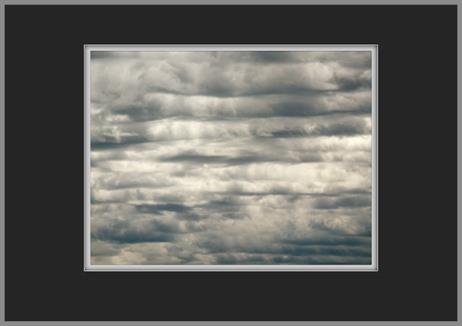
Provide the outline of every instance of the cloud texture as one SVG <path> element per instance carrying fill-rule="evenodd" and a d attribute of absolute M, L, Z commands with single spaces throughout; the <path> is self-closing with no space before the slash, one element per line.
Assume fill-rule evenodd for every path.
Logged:
<path fill-rule="evenodd" d="M 371 57 L 369 52 L 91 52 L 91 264 L 371 264 Z"/>

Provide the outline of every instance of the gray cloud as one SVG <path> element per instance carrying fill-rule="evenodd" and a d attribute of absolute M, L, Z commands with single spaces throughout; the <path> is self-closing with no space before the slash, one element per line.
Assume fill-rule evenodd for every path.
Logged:
<path fill-rule="evenodd" d="M 107 110 L 116 116 L 125 117 L 134 122 L 152 121 L 167 118 L 185 118 L 205 120 L 210 119 L 214 120 L 225 119 L 249 118 L 284 117 L 311 117 L 327 115 L 350 114 L 370 114 L 370 95 L 367 90 L 354 93 L 305 91 L 301 94 L 289 94 L 296 93 L 296 89 L 288 90 L 277 87 L 277 92 L 271 91 L 269 95 L 262 95 L 254 94 L 229 98 L 220 98 L 215 91 L 208 95 L 181 95 L 165 94 L 158 90 L 141 99 L 132 100 L 128 102 L 120 100 L 109 106 Z"/>
<path fill-rule="evenodd" d="M 157 214 L 157 213 L 166 211 L 171 212 L 186 212 L 190 210 L 190 208 L 186 206 L 177 204 L 169 203 L 165 204 L 149 205 L 147 204 L 137 205 L 136 208 L 139 212 L 146 213 L 153 213 Z"/>
<path fill-rule="evenodd" d="M 243 165 L 253 163 L 263 162 L 267 162 L 284 161 L 284 158 L 278 158 L 269 156 L 257 155 L 244 155 L 237 157 L 221 155 L 203 155 L 198 153 L 190 152 L 191 153 L 186 152 L 175 155 L 160 158 L 160 161 L 167 162 L 177 162 L 197 164 L 214 164 L 237 165 Z"/>
<path fill-rule="evenodd" d="M 91 71 L 91 204 L 92 264 L 371 264 L 371 58 L 369 53 L 360 52 L 108 52 L 92 52 Z"/>
<path fill-rule="evenodd" d="M 148 142 L 148 139 L 145 138 L 141 136 L 137 136 L 133 137 L 127 137 L 122 139 L 118 141 L 110 141 L 112 140 L 104 141 L 99 141 L 91 142 L 91 148 L 97 150 L 114 149 L 118 148 L 125 147 L 136 144 L 140 144 Z"/>
<path fill-rule="evenodd" d="M 317 200 L 314 207 L 318 209 L 332 209 L 341 208 L 370 207 L 371 205 L 371 195 L 365 195 L 363 196 L 350 196 L 331 199 L 327 198 L 322 198 Z"/>
<path fill-rule="evenodd" d="M 174 240 L 177 234 L 184 232 L 181 227 L 180 224 L 175 221 L 166 221 L 151 219 L 138 219 L 136 220 L 115 220 L 111 221 L 107 224 L 102 224 L 92 231 L 92 238 L 94 239 L 119 243 L 159 242 L 169 242 Z"/>
<path fill-rule="evenodd" d="M 370 242 L 370 238 L 362 236 L 342 236 L 334 235 L 329 237 L 308 238 L 288 239 L 283 240 L 285 243 L 294 245 L 299 246 L 326 246 L 330 247 L 335 246 L 354 246 L 352 247 L 368 245 Z"/>

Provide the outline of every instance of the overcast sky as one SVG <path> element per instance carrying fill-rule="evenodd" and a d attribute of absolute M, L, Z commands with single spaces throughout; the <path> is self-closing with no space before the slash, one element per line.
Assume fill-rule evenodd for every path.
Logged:
<path fill-rule="evenodd" d="M 371 52 L 91 52 L 91 264 L 371 264 Z"/>

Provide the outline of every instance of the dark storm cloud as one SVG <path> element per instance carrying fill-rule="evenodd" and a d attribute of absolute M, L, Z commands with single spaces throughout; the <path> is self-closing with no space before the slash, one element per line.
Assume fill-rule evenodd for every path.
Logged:
<path fill-rule="evenodd" d="M 163 212 L 180 212 L 178 213 L 188 212 L 192 209 L 191 208 L 183 205 L 170 203 L 166 203 L 168 204 L 158 204 L 154 205 L 148 204 L 137 205 L 136 207 L 137 211 L 141 212 L 142 213 L 146 213 L 159 214 Z"/>
<path fill-rule="evenodd" d="M 270 51 L 266 51 L 264 52 L 256 52 L 252 53 L 253 56 L 255 60 L 256 61 L 265 63 L 266 62 L 292 62 L 296 60 L 295 56 L 290 52 Z"/>
<path fill-rule="evenodd" d="M 371 207 L 371 196 L 350 196 L 348 197 L 344 197 L 331 199 L 327 198 L 321 198 L 316 201 L 314 207 L 318 209 L 329 209 L 346 208 L 367 207 Z"/>
<path fill-rule="evenodd" d="M 150 103 L 149 105 L 143 104 L 145 105 L 136 105 L 122 106 L 118 106 L 113 109 L 113 113 L 117 115 L 125 115 L 129 116 L 131 120 L 136 122 L 143 121 L 155 120 L 163 117 L 162 113 L 160 110 L 160 105 L 155 103 Z"/>
<path fill-rule="evenodd" d="M 195 221 L 207 218 L 209 216 L 199 214 L 193 207 L 189 207 L 184 205 L 173 203 L 164 203 L 160 204 L 147 204 L 135 205 L 136 211 L 140 213 L 147 214 L 161 215 L 167 213 L 174 213 L 176 218 L 179 220 L 191 221 Z"/>
<path fill-rule="evenodd" d="M 187 152 L 174 155 L 160 158 L 159 160 L 163 162 L 171 162 L 186 163 L 195 164 L 193 163 L 202 164 L 213 164 L 236 165 L 244 165 L 252 163 L 265 162 L 288 161 L 282 158 L 260 155 L 244 155 L 237 157 L 228 156 L 220 155 L 204 155 L 192 152 Z"/>
<path fill-rule="evenodd" d="M 262 265 L 275 264 L 273 265 L 282 264 L 323 264 L 330 263 L 324 259 L 318 259 L 311 257 L 302 258 L 298 257 L 290 257 L 276 256 L 274 257 L 266 255 L 260 254 L 247 255 L 243 257 L 238 254 L 229 253 L 223 254 L 216 254 L 216 260 L 217 264 L 222 265 Z M 338 264 L 338 260 L 334 260 L 337 264 Z"/>
<path fill-rule="evenodd" d="M 368 88 L 370 84 L 370 80 L 366 78 L 364 78 L 360 76 L 348 76 L 344 77 L 340 76 L 341 77 L 337 76 L 333 79 L 335 79 L 335 83 L 339 86 L 339 88 L 345 91 L 352 91 L 357 89 Z"/>
<path fill-rule="evenodd" d="M 310 62 L 331 63 L 335 63 L 343 67 L 347 67 L 367 69 L 370 68 L 371 62 L 371 55 L 367 52 L 362 53 L 356 52 L 311 52 L 273 51 L 258 51 L 256 52 L 216 52 L 212 55 L 216 60 L 216 64 L 225 64 L 228 62 L 246 62 L 256 64 L 281 63 L 303 63 Z"/>
<path fill-rule="evenodd" d="M 277 89 L 285 96 L 279 98 L 274 95 L 278 92 L 271 91 L 269 96 L 261 96 L 261 100 L 255 93 L 250 96 L 242 96 L 231 99 L 221 99 L 216 96 L 209 98 L 198 95 L 192 98 L 183 95 L 176 97 L 171 95 L 155 94 L 151 99 L 129 104 L 122 103 L 109 106 L 108 110 L 116 116 L 126 116 L 131 122 L 143 122 L 159 120 L 167 118 L 188 118 L 193 120 L 258 118 L 279 117 L 310 117 L 345 114 L 353 115 L 370 114 L 370 104 L 364 94 L 358 95 L 358 99 L 352 98 L 359 103 L 354 103 L 348 98 L 336 97 L 332 94 L 324 95 L 316 94 L 310 95 L 305 92 L 289 99 L 286 91 L 277 85 Z M 329 97 L 329 103 L 322 100 Z"/>
<path fill-rule="evenodd" d="M 196 206 L 196 209 L 204 214 L 209 217 L 217 217 L 221 219 L 238 219 L 245 218 L 246 214 L 241 211 L 241 210 L 246 204 L 232 197 L 223 197 L 217 200 L 212 200 L 206 203 Z"/>
<path fill-rule="evenodd" d="M 232 197 L 224 197 L 217 200 L 212 200 L 200 206 L 200 207 L 215 210 L 236 210 L 239 205 L 240 205 L 239 201 Z"/>
<path fill-rule="evenodd" d="M 370 69 L 371 61 L 371 56 L 369 52 L 365 52 L 361 53 L 357 52 L 312 52 L 308 55 L 301 52 L 278 52 L 286 55 L 281 57 L 282 61 L 289 62 L 287 61 L 298 62 L 314 62 L 312 61 L 323 63 L 334 63 L 340 67 L 359 68 L 364 71 Z"/>
<path fill-rule="evenodd" d="M 268 51 L 264 52 L 108 52 L 92 52 L 91 95 L 91 206 L 92 261 L 100 264 L 371 264 L 371 55 L 365 52 Z"/>
<path fill-rule="evenodd" d="M 317 261 L 326 264 L 337 264 L 346 263 L 353 264 L 352 260 L 364 264 L 370 263 L 371 251 L 370 238 L 364 237 L 337 237 L 327 240 L 323 238 L 303 239 L 302 241 L 290 240 L 279 242 L 266 243 L 265 245 L 251 246 L 247 244 L 238 242 L 231 244 L 218 238 L 211 238 L 204 242 L 200 243 L 201 247 L 207 250 L 210 254 L 215 256 L 218 262 L 225 264 L 256 264 L 256 260 L 268 264 L 309 264 Z"/>
<path fill-rule="evenodd" d="M 91 142 L 91 148 L 95 150 L 108 150 L 127 147 L 132 145 L 141 144 L 148 142 L 148 139 L 145 138 L 141 136 L 137 136 L 135 137 L 128 137 L 123 139 L 119 141 L 114 141 L 110 140 L 104 141 L 97 141 Z"/>
<path fill-rule="evenodd" d="M 282 242 L 297 246 L 368 246 L 370 243 L 370 238 L 365 236 L 340 236 L 334 235 L 336 236 L 324 237 L 320 237 L 293 239 L 286 239 Z"/>
<path fill-rule="evenodd" d="M 204 155 L 192 153 L 182 153 L 175 155 L 161 158 L 160 160 L 162 161 L 171 162 L 179 162 L 202 163 L 212 163 L 217 162 L 221 163 L 225 161 L 226 161 L 227 157 L 226 156 L 214 155 Z"/>
<path fill-rule="evenodd" d="M 306 196 L 315 198 L 334 197 L 340 196 L 344 194 L 370 194 L 370 193 L 359 190 L 346 191 L 332 192 L 300 192 L 294 191 L 288 188 L 278 187 L 273 187 L 264 192 L 248 191 L 242 191 L 239 189 L 235 189 L 231 188 L 224 192 L 219 194 L 227 194 L 230 196 L 239 196 L 243 197 L 250 196 L 293 196 L 294 198 L 298 198 Z"/>
<path fill-rule="evenodd" d="M 131 243 L 154 242 L 173 242 L 177 234 L 182 232 L 176 223 L 169 223 L 156 220 L 151 220 L 149 221 L 143 221 L 138 225 L 132 221 L 114 221 L 110 224 L 101 226 L 94 231 L 92 231 L 92 239 L 107 241 L 118 243 Z"/>
<path fill-rule="evenodd" d="M 372 258 L 368 257 L 364 257 L 352 256 L 348 257 L 330 256 L 320 256 L 314 257 L 310 256 L 306 257 L 290 257 L 285 256 L 281 257 L 276 257 L 271 263 L 278 264 L 290 264 L 288 265 L 295 264 L 318 265 L 361 265 L 370 264 Z"/>
<path fill-rule="evenodd" d="M 242 248 L 242 250 L 237 252 L 238 253 L 257 255 L 271 255 L 269 259 L 273 260 L 285 256 L 289 256 L 296 259 L 300 257 L 327 256 L 348 257 L 370 257 L 371 252 L 369 247 L 361 248 L 363 247 L 355 247 L 325 246 L 289 246 L 285 246 L 271 247 L 270 246 L 263 248 Z M 213 254 L 220 253 L 226 253 L 230 252 L 228 247 L 221 251 L 208 251 Z"/>
<path fill-rule="evenodd" d="M 331 255 L 342 256 L 363 255 L 370 254 L 370 238 L 364 237 L 337 237 L 329 239 L 318 238 L 310 239 L 294 240 L 290 239 L 279 243 L 276 245 L 273 243 L 263 247 L 249 247 L 237 243 L 231 246 L 228 244 L 217 239 L 200 243 L 205 248 L 211 253 L 236 252 L 259 254 L 275 254 L 300 256 L 317 255 Z"/>
<path fill-rule="evenodd" d="M 356 247 L 348 246 L 350 247 L 330 246 L 290 246 L 277 250 L 276 253 L 285 255 L 298 256 L 320 256 L 361 257 L 370 257 L 371 254 L 370 247 Z"/>
<path fill-rule="evenodd" d="M 147 231 L 143 230 L 127 230 L 122 227 L 124 226 L 120 226 L 116 228 L 110 228 L 103 230 L 99 231 L 94 235 L 94 239 L 106 240 L 121 243 L 128 243 L 151 242 L 168 242 L 174 240 L 174 234 L 162 232 L 151 230 Z"/>

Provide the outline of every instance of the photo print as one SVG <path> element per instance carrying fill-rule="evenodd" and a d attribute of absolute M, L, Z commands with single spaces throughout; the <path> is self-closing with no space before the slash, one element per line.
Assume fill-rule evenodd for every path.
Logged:
<path fill-rule="evenodd" d="M 376 146 L 376 55 L 374 46 L 291 47 L 191 47 L 157 46 L 131 47 L 87 46 L 86 51 L 86 98 L 88 161 L 87 177 L 88 205 L 86 220 L 86 266 L 88 270 L 115 270 L 120 269 L 165 270 L 376 270 L 375 158 Z"/>

